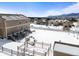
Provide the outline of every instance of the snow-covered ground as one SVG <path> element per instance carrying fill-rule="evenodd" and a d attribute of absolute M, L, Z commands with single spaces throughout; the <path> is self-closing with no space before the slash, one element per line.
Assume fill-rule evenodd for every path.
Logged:
<path fill-rule="evenodd" d="M 19 46 L 23 43 L 19 42 L 15 42 L 5 39 L 0 39 L 0 46 L 2 46 L 6 48 L 11 49 L 17 51 L 17 46 Z"/>
<path fill-rule="evenodd" d="M 40 29 L 38 28 L 42 29 L 46 29 L 51 30 L 51 29 L 58 30 L 63 30 L 63 26 L 52 26 L 54 25 L 50 26 L 40 25 L 34 24 L 29 25 L 33 28 L 37 28 Z"/>
<path fill-rule="evenodd" d="M 10 56 L 2 52 L 0 52 L 0 56 Z"/>
<path fill-rule="evenodd" d="M 34 30 L 36 31 L 29 36 L 31 36 L 35 37 L 37 40 L 43 42 L 41 41 L 48 43 L 52 43 L 53 45 L 54 41 L 57 41 L 61 40 L 63 42 L 67 42 L 75 44 L 79 44 L 79 40 L 77 38 L 78 35 L 73 33 L 64 32 L 54 31 L 43 30 L 37 29 L 32 29 L 30 30 Z"/>
<path fill-rule="evenodd" d="M 71 43 L 71 44 L 79 45 L 79 39 L 78 39 L 78 34 L 74 34 L 75 33 L 61 32 L 61 31 L 50 31 L 50 30 L 44 30 L 42 29 L 41 31 L 40 29 L 34 29 L 34 28 L 31 28 L 31 30 L 35 30 L 35 32 L 34 32 L 28 36 L 32 36 L 35 37 L 35 38 L 37 41 L 40 41 L 40 42 L 51 43 L 52 44 L 52 48 L 54 43 L 54 41 L 60 41 L 61 40 L 61 42 L 65 42 L 65 43 Z M 7 48 L 12 49 L 16 51 L 17 50 L 17 46 L 19 46 L 24 43 L 23 43 L 25 39 L 22 39 L 22 40 L 16 42 L 13 42 L 14 41 L 6 40 L 6 39 L 4 39 L 2 40 L 2 39 L 0 39 L 0 45 Z M 63 28 L 61 26 L 59 28 L 58 27 L 51 27 L 51 28 L 58 28 L 59 29 L 60 28 L 61 29 Z M 38 27 L 39 25 L 33 25 L 35 26 Z M 46 26 L 42 26 L 44 28 L 44 27 L 47 28 Z M 53 51 L 52 54 L 53 54 Z M 53 48 L 52 49 L 53 50 Z M 41 26 L 41 25 L 40 26 Z M 1 56 L 1 55 L 0 56 Z"/>

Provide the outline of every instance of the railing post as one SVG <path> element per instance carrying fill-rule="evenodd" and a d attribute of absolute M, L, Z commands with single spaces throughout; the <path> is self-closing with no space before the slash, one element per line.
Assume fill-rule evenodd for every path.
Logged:
<path fill-rule="evenodd" d="M 43 47 L 43 41 L 42 43 L 42 49 Z"/>
<path fill-rule="evenodd" d="M 77 40 L 78 38 L 78 33 L 77 35 Z"/>
<path fill-rule="evenodd" d="M 46 57 L 46 53 L 45 51 L 45 55 Z"/>
<path fill-rule="evenodd" d="M 49 52 L 50 50 L 49 49 L 51 48 L 48 48 L 48 55 L 49 57 Z"/>
<path fill-rule="evenodd" d="M 3 51 L 3 45 L 2 47 L 2 53 Z"/>
<path fill-rule="evenodd" d="M 50 50 L 51 48 L 51 42 L 50 44 Z"/>
<path fill-rule="evenodd" d="M 28 48 L 28 42 L 26 43 L 27 45 Z"/>
<path fill-rule="evenodd" d="M 19 47 L 17 45 L 17 56 L 19 56 Z"/>
<path fill-rule="evenodd" d="M 24 46 L 23 52 L 23 56 L 25 56 L 25 48 Z"/>
<path fill-rule="evenodd" d="M 33 48 L 33 57 L 35 54 L 35 52 Z"/>
<path fill-rule="evenodd" d="M 53 48 L 53 53 L 52 53 L 54 56 L 54 51 L 55 43 L 54 41 Z"/>
<path fill-rule="evenodd" d="M 11 48 L 11 57 L 13 54 L 13 50 Z"/>

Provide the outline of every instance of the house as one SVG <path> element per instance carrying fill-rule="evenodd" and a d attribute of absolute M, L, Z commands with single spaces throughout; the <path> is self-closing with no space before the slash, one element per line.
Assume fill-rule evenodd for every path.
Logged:
<path fill-rule="evenodd" d="M 75 24 L 74 25 L 77 27 L 79 27 L 79 19 L 75 19 L 78 21 L 73 23 Z"/>
<path fill-rule="evenodd" d="M 74 27 L 74 24 L 73 23 L 69 21 L 65 21 L 64 23 L 63 21 L 63 30 L 68 30 L 68 32 L 73 25 Z"/>
<path fill-rule="evenodd" d="M 20 31 L 24 29 L 25 29 L 29 30 L 30 28 L 30 24 L 29 19 L 25 16 L 21 14 L 0 14 L 0 37 L 8 37 L 6 36 L 14 32 Z"/>
<path fill-rule="evenodd" d="M 53 25 L 53 24 L 55 20 L 52 19 L 48 21 L 48 22 L 50 26 Z"/>

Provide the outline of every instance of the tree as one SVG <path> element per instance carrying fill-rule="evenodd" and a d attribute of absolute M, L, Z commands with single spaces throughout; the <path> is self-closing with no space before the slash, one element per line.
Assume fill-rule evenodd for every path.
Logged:
<path fill-rule="evenodd" d="M 74 18 L 70 18 L 72 19 L 68 21 L 72 22 L 76 22 L 78 21 Z"/>
<path fill-rule="evenodd" d="M 47 27 L 49 23 L 47 22 L 51 19 L 47 18 L 46 21 L 46 25 Z"/>

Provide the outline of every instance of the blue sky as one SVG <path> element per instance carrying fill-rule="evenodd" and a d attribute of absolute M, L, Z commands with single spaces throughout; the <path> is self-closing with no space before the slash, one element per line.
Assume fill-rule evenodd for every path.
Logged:
<path fill-rule="evenodd" d="M 79 7 L 79 3 L 77 2 L 0 2 L 0 13 L 19 13 L 23 14 L 27 16 L 40 16 L 38 17 L 43 16 L 56 15 L 64 14 L 65 12 L 65 14 L 68 13 L 74 13 L 79 12 L 79 10 L 78 12 L 79 8 L 76 7 Z"/>

